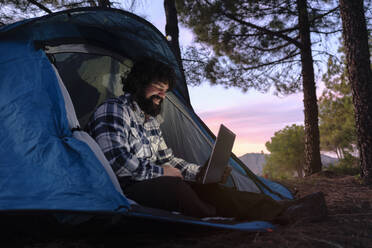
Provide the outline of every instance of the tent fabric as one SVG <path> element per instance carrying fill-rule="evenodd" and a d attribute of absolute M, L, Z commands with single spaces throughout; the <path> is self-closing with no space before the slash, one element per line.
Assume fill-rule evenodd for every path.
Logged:
<path fill-rule="evenodd" d="M 64 11 L 39 18 L 34 18 L 17 25 L 13 24 L 12 28 L 4 27 L 0 28 L 0 36 L 12 39 L 26 39 L 36 41 L 40 41 L 38 45 L 43 46 L 52 44 L 56 45 L 68 41 L 75 43 L 84 42 L 110 49 L 119 53 L 124 54 L 133 60 L 137 59 L 144 56 L 150 56 L 162 61 L 172 67 L 175 71 L 177 79 L 176 89 L 187 104 L 191 107 L 187 87 L 179 68 L 177 60 L 169 46 L 165 38 L 152 24 L 141 18 L 131 13 L 115 9 L 89 8 L 82 8 L 78 9 Z"/>
<path fill-rule="evenodd" d="M 272 191 L 280 193 L 280 195 L 287 199 L 293 199 L 293 195 L 292 194 L 287 188 L 280 184 L 276 182 L 271 181 L 262 177 L 259 177 L 259 180 L 264 184 L 262 185 L 267 185 Z M 264 193 L 270 195 L 272 198 L 276 200 L 280 200 L 282 198 L 277 195 L 274 194 L 268 190 L 264 188 L 263 189 Z"/>
<path fill-rule="evenodd" d="M 0 211 L 13 210 L 55 210 L 101 212 L 152 219 L 244 230 L 259 230 L 273 227 L 270 223 L 264 222 L 234 223 L 216 223 L 202 220 L 178 217 L 174 215 L 159 215 L 149 212 L 139 212 L 132 209 L 134 203 L 123 195 L 114 173 L 95 141 L 85 132 L 71 130 L 79 127 L 83 128 L 92 111 L 106 98 L 121 95 L 121 80 L 128 73 L 133 62 L 140 57 L 146 55 L 161 60 L 174 68 L 177 75 L 177 83 L 175 89 L 167 95 L 162 113 L 164 121 L 161 125 L 168 146 L 173 148 L 175 155 L 195 163 L 204 164 L 211 152 L 215 137 L 195 113 L 189 102 L 187 87 L 182 77 L 175 57 L 162 34 L 146 21 L 127 12 L 109 9 L 86 8 L 62 12 L 39 18 L 32 19 L 0 28 L 0 130 Z M 277 183 L 257 177 L 233 155 L 228 162 L 234 169 L 226 185 L 241 190 L 269 194 L 273 199 L 294 198 L 289 190 Z"/>
<path fill-rule="evenodd" d="M 73 137 L 87 144 L 91 150 L 92 150 L 102 166 L 103 166 L 115 188 L 119 193 L 123 195 L 123 193 L 119 183 L 110 165 L 99 146 L 92 137 L 91 137 L 84 131 L 75 130 L 73 133 Z M 66 112 L 66 116 L 68 121 L 68 123 L 70 130 L 74 129 L 79 127 L 80 125 L 78 120 L 69 94 L 61 79 L 57 70 L 53 64 L 52 66 L 54 71 L 56 75 L 61 92 L 64 100 Z"/>
<path fill-rule="evenodd" d="M 171 216 L 167 215 L 163 216 L 159 215 L 155 215 L 151 213 L 135 212 L 130 212 L 125 214 L 132 217 L 137 217 L 151 220 L 164 221 L 172 223 L 180 223 L 205 226 L 216 228 L 233 230 L 256 231 L 265 231 L 275 229 L 274 225 L 268 222 L 264 221 L 238 222 L 230 223 L 230 220 L 223 224 L 223 221 L 217 222 L 212 219 L 212 221 L 208 221 L 209 218 L 205 218 L 200 220 L 189 218 L 180 218 L 177 216 Z"/>
<path fill-rule="evenodd" d="M 90 148 L 84 143 L 73 137 L 68 124 L 63 97 L 60 91 L 55 73 L 48 59 L 42 51 L 35 51 L 30 43 L 11 42 L 7 44 L 1 43 L 0 50 L 1 55 L 0 62 L 0 148 L 0 206 L 0 210 L 31 209 L 86 210 L 112 210 L 127 209 L 129 205 L 125 197 L 116 190 L 106 172 Z"/>

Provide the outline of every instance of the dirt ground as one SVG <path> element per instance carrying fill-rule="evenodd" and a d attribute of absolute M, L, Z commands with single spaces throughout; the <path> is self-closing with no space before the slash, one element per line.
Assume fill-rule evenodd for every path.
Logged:
<path fill-rule="evenodd" d="M 4 241 L 2 247 L 23 247 L 34 248 L 38 247 L 59 248 L 77 248 L 130 247 L 232 247 L 236 248 L 241 247 L 354 247 L 372 248 L 372 186 L 362 186 L 355 177 L 337 175 L 329 173 L 323 173 L 304 179 L 294 179 L 281 182 L 296 192 L 296 199 L 314 192 L 321 191 L 325 194 L 329 215 L 325 220 L 315 223 L 295 223 L 291 225 L 281 226 L 271 232 L 251 232 L 202 229 L 192 226 L 178 226 L 166 224 L 145 225 L 144 230 L 133 230 L 126 232 L 111 232 L 55 234 L 31 236 L 23 233 L 19 235 L 15 234 L 11 237 L 2 237 Z"/>

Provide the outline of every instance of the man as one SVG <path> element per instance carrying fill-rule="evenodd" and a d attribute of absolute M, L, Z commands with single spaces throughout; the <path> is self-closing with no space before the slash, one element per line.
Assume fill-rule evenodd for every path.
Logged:
<path fill-rule="evenodd" d="M 166 65 L 158 61 L 149 58 L 145 58 L 135 63 L 130 73 L 123 82 L 124 95 L 116 98 L 106 100 L 95 112 L 87 126 L 87 131 L 98 143 L 112 167 L 126 196 L 144 206 L 180 212 L 186 215 L 198 217 L 215 216 L 235 217 L 239 219 L 254 220 L 265 220 L 272 221 L 283 215 L 287 208 L 286 204 L 280 203 L 263 194 L 237 191 L 217 184 L 203 185 L 197 183 L 201 170 L 200 166 L 175 157 L 164 141 L 159 125 L 159 115 L 166 92 L 172 88 L 175 82 L 174 71 Z"/>

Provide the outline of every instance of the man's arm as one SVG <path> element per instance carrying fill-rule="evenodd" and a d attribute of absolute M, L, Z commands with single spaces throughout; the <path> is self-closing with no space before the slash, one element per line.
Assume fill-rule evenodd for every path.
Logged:
<path fill-rule="evenodd" d="M 125 108 L 116 99 L 105 103 L 100 106 L 95 113 L 92 121 L 90 124 L 91 133 L 93 137 L 97 142 L 103 151 L 111 166 L 117 176 L 129 175 L 131 174 L 135 180 L 143 180 L 158 177 L 164 175 L 164 169 L 160 166 L 154 164 L 145 159 L 137 158 L 133 151 L 136 146 L 141 146 L 140 140 L 134 139 L 130 139 L 129 133 L 130 127 L 130 118 Z"/>
<path fill-rule="evenodd" d="M 196 181 L 196 177 L 200 170 L 200 166 L 192 163 L 190 163 L 180 158 L 175 157 L 172 150 L 168 148 L 163 138 L 161 131 L 159 129 L 160 135 L 160 141 L 158 149 L 158 163 L 161 164 L 166 165 L 170 165 L 175 168 L 181 171 L 181 173 L 184 179 L 188 181 Z"/>

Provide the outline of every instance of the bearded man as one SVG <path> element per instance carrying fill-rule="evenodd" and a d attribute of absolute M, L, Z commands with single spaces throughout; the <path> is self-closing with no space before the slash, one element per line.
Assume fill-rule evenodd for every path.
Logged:
<path fill-rule="evenodd" d="M 159 120 L 162 103 L 167 91 L 175 85 L 175 75 L 173 70 L 165 64 L 150 58 L 145 58 L 135 63 L 130 73 L 123 81 L 123 95 L 117 98 L 109 99 L 99 106 L 91 118 L 87 126 L 87 131 L 98 143 L 113 169 L 126 196 L 144 206 L 179 212 L 186 215 L 197 217 L 217 216 L 234 217 L 238 219 L 275 221 L 286 215 L 288 205 L 276 201 L 264 194 L 237 191 L 219 184 L 210 184 L 204 185 L 197 182 L 201 171 L 201 167 L 174 156 L 172 150 L 168 148 L 163 138 Z"/>

